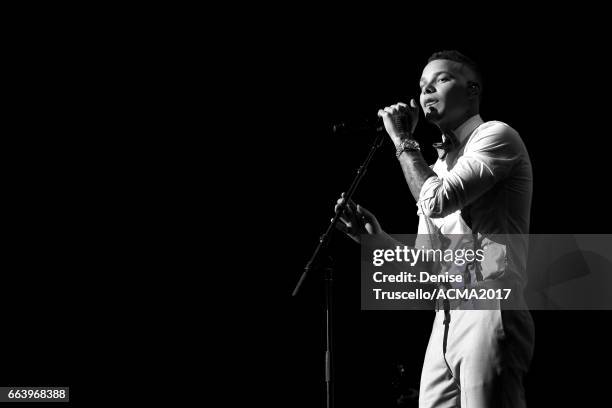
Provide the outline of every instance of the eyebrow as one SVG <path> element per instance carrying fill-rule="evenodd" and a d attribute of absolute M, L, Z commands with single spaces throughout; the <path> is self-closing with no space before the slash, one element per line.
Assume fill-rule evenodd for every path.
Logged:
<path fill-rule="evenodd" d="M 449 71 L 442 70 L 444 71 L 439 71 L 434 74 L 433 77 L 435 78 L 442 74 L 448 74 L 452 76 L 454 75 Z M 425 82 L 425 78 L 422 77 L 419 82 L 419 86 L 421 86 L 422 83 Z"/>

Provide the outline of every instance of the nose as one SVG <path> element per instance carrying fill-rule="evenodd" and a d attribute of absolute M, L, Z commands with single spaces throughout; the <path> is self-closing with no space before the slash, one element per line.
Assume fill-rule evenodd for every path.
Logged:
<path fill-rule="evenodd" d="M 427 83 L 429 84 L 424 85 L 422 89 L 422 93 L 425 94 L 430 94 L 435 92 L 436 90 L 431 83 Z"/>

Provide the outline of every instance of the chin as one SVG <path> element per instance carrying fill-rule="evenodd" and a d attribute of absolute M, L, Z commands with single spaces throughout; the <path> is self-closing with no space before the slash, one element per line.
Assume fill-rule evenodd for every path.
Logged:
<path fill-rule="evenodd" d="M 444 114 L 437 111 L 433 111 L 426 114 L 425 115 L 425 119 L 429 122 L 437 125 L 438 124 L 442 121 L 444 120 Z"/>

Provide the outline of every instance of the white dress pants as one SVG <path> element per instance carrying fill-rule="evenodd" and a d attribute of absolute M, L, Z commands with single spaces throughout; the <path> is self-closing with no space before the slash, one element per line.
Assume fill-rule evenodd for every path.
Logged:
<path fill-rule="evenodd" d="M 419 400 L 419 408 L 448 408 L 452 407 L 473 408 L 503 408 L 507 407 L 521 408 L 526 406 L 524 393 L 523 378 L 528 369 L 533 354 L 534 336 L 534 326 L 529 310 L 438 310 L 436 314 L 422 369 Z M 445 316 L 449 323 L 445 325 Z"/>

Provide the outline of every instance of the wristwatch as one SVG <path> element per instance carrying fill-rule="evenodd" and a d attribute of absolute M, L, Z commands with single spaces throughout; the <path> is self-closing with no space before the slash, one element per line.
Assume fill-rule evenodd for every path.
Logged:
<path fill-rule="evenodd" d="M 410 139 L 406 138 L 400 143 L 396 150 L 396 156 L 399 160 L 400 155 L 405 151 L 420 151 L 420 147 L 417 141 L 413 139 Z"/>

